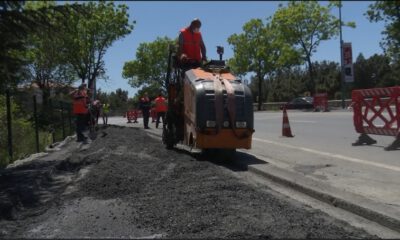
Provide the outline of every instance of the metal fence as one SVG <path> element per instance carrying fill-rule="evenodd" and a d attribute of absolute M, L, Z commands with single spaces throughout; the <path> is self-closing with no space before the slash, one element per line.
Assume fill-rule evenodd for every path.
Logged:
<path fill-rule="evenodd" d="M 266 103 L 263 103 L 261 109 L 261 111 L 273 111 L 280 110 L 280 107 L 284 105 L 284 104 L 288 102 L 270 102 Z M 342 101 L 340 100 L 329 100 L 328 103 L 328 109 L 341 109 L 341 105 Z M 345 106 L 346 108 L 350 106 L 352 102 L 352 100 L 350 99 L 346 99 L 345 102 Z M 258 103 L 253 103 L 253 107 L 254 111 L 258 111 Z"/>
<path fill-rule="evenodd" d="M 5 95 L 1 96 L 5 102 L 5 107 L 2 111 L 0 129 L 0 168 L 17 159 L 23 158 L 33 153 L 41 152 L 48 146 L 53 144 L 58 141 L 61 141 L 74 132 L 74 128 L 72 112 L 72 105 L 69 101 L 54 97 L 48 97 L 45 101 L 36 95 L 32 95 L 25 92 L 16 91 L 12 92 L 7 90 Z"/>

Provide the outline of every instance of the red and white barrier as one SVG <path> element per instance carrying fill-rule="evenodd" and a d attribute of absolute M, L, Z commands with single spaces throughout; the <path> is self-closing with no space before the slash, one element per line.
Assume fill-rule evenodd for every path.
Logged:
<path fill-rule="evenodd" d="M 353 143 L 353 146 L 356 146 L 365 144 L 369 145 L 377 142 L 366 134 L 370 134 L 390 136 L 394 136 L 396 140 L 389 146 L 384 149 L 387 150 L 393 150 L 400 147 L 400 86 L 395 87 L 353 90 L 352 95 L 352 105 L 354 113 L 353 119 L 356 132 L 361 134 L 357 142 Z"/>
<path fill-rule="evenodd" d="M 126 123 L 132 123 L 133 120 L 133 123 L 138 123 L 137 119 L 138 119 L 140 112 L 136 109 L 128 111 L 127 110 L 126 114 L 128 122 Z"/>
<path fill-rule="evenodd" d="M 328 94 L 326 93 L 316 93 L 314 96 L 313 103 L 315 112 L 316 111 L 322 111 L 326 112 L 329 111 L 328 108 Z"/>

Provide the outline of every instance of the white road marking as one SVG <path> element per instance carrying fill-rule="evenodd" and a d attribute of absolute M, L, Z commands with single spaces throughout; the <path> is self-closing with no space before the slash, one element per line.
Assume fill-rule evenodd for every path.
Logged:
<path fill-rule="evenodd" d="M 316 121 L 312 121 L 302 120 L 294 120 L 289 122 L 298 123 L 316 123 Z"/>
<path fill-rule="evenodd" d="M 400 172 L 400 167 L 385 164 L 373 162 L 356 158 L 354 158 L 338 154 L 328 153 L 330 152 L 324 152 L 312 149 L 302 147 L 298 147 L 291 145 L 277 142 L 263 139 L 256 138 L 252 138 L 253 140 L 270 144 L 273 144 L 279 146 L 293 149 L 300 150 L 311 153 L 327 157 L 331 157 L 351 162 L 359 163 L 363 164 L 382 168 L 394 171 Z"/>

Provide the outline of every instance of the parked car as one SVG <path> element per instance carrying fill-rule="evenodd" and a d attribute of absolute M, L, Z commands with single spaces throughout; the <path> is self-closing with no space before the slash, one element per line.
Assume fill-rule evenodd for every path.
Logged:
<path fill-rule="evenodd" d="M 280 107 L 282 110 L 285 105 L 286 109 L 312 109 L 314 108 L 313 101 L 313 97 L 299 97 L 293 99 Z"/>

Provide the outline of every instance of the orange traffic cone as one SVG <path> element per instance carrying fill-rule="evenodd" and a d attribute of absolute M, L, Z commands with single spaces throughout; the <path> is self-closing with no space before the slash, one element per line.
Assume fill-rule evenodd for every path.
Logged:
<path fill-rule="evenodd" d="M 283 109 L 283 119 L 282 132 L 282 136 L 289 137 L 294 137 L 294 135 L 292 135 L 288 117 L 285 106 Z"/>

